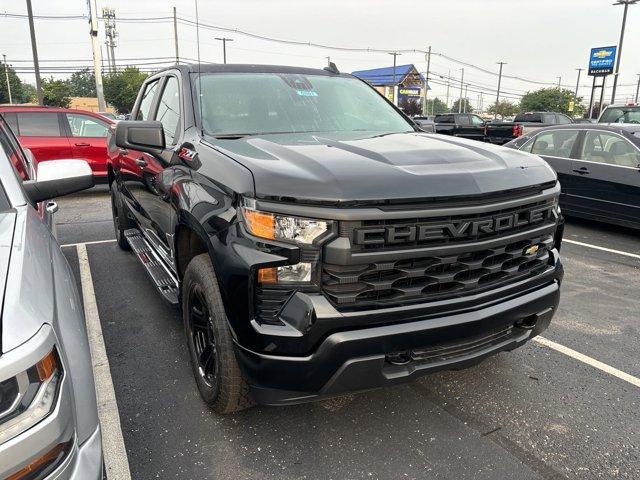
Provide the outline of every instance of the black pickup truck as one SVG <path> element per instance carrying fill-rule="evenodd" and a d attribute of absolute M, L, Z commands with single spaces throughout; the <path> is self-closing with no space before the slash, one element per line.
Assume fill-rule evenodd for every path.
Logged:
<path fill-rule="evenodd" d="M 436 133 L 482 141 L 485 140 L 485 122 L 479 115 L 464 113 L 447 113 L 436 115 L 434 120 Z"/>
<path fill-rule="evenodd" d="M 563 232 L 558 203 L 560 188 L 552 168 L 534 155 L 419 131 L 407 117 L 365 82 L 329 67 L 323 70 L 257 65 L 180 65 L 155 73 L 144 82 L 132 113 L 133 121 L 122 121 L 112 128 L 108 140 L 110 184 L 116 240 L 123 249 L 132 249 L 165 299 L 180 306 L 193 373 L 202 398 L 217 412 L 233 412 L 254 403 L 290 404 L 398 383 L 430 372 L 467 367 L 494 353 L 516 348 L 547 328 L 557 307 L 563 271 L 558 252 Z"/>

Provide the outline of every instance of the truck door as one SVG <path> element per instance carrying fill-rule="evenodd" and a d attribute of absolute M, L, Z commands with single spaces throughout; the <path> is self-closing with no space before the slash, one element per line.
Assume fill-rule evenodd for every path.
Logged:
<path fill-rule="evenodd" d="M 480 141 L 484 141 L 485 137 L 485 121 L 477 115 L 471 114 L 469 116 L 471 124 L 470 131 L 470 136 L 467 138 L 472 138 Z"/>

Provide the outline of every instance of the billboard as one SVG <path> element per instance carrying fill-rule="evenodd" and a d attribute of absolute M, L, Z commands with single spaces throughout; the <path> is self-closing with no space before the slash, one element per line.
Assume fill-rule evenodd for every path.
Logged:
<path fill-rule="evenodd" d="M 592 48 L 591 50 L 589 62 L 588 74 L 592 76 L 604 76 L 614 73 L 617 46 L 609 46 L 605 47 Z"/>

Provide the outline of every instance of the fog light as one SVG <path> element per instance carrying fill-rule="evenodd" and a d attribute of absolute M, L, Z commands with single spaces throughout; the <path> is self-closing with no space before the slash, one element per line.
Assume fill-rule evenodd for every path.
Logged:
<path fill-rule="evenodd" d="M 259 269 L 257 277 L 260 284 L 291 284 L 310 283 L 311 281 L 312 263 L 298 263 L 298 264 L 264 268 Z"/>

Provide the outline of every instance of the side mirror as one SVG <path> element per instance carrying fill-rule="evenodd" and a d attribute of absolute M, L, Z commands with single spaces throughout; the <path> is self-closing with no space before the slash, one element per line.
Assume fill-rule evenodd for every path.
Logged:
<path fill-rule="evenodd" d="M 23 183 L 24 188 L 29 198 L 35 203 L 80 191 L 94 186 L 93 172 L 88 164 L 85 160 L 52 160 L 38 163 L 35 180 L 28 180 Z"/>
<path fill-rule="evenodd" d="M 120 121 L 116 124 L 115 131 L 115 140 L 116 146 L 125 149 L 131 149 L 147 153 L 158 155 L 166 148 L 164 133 L 161 122 L 157 121 Z"/>

